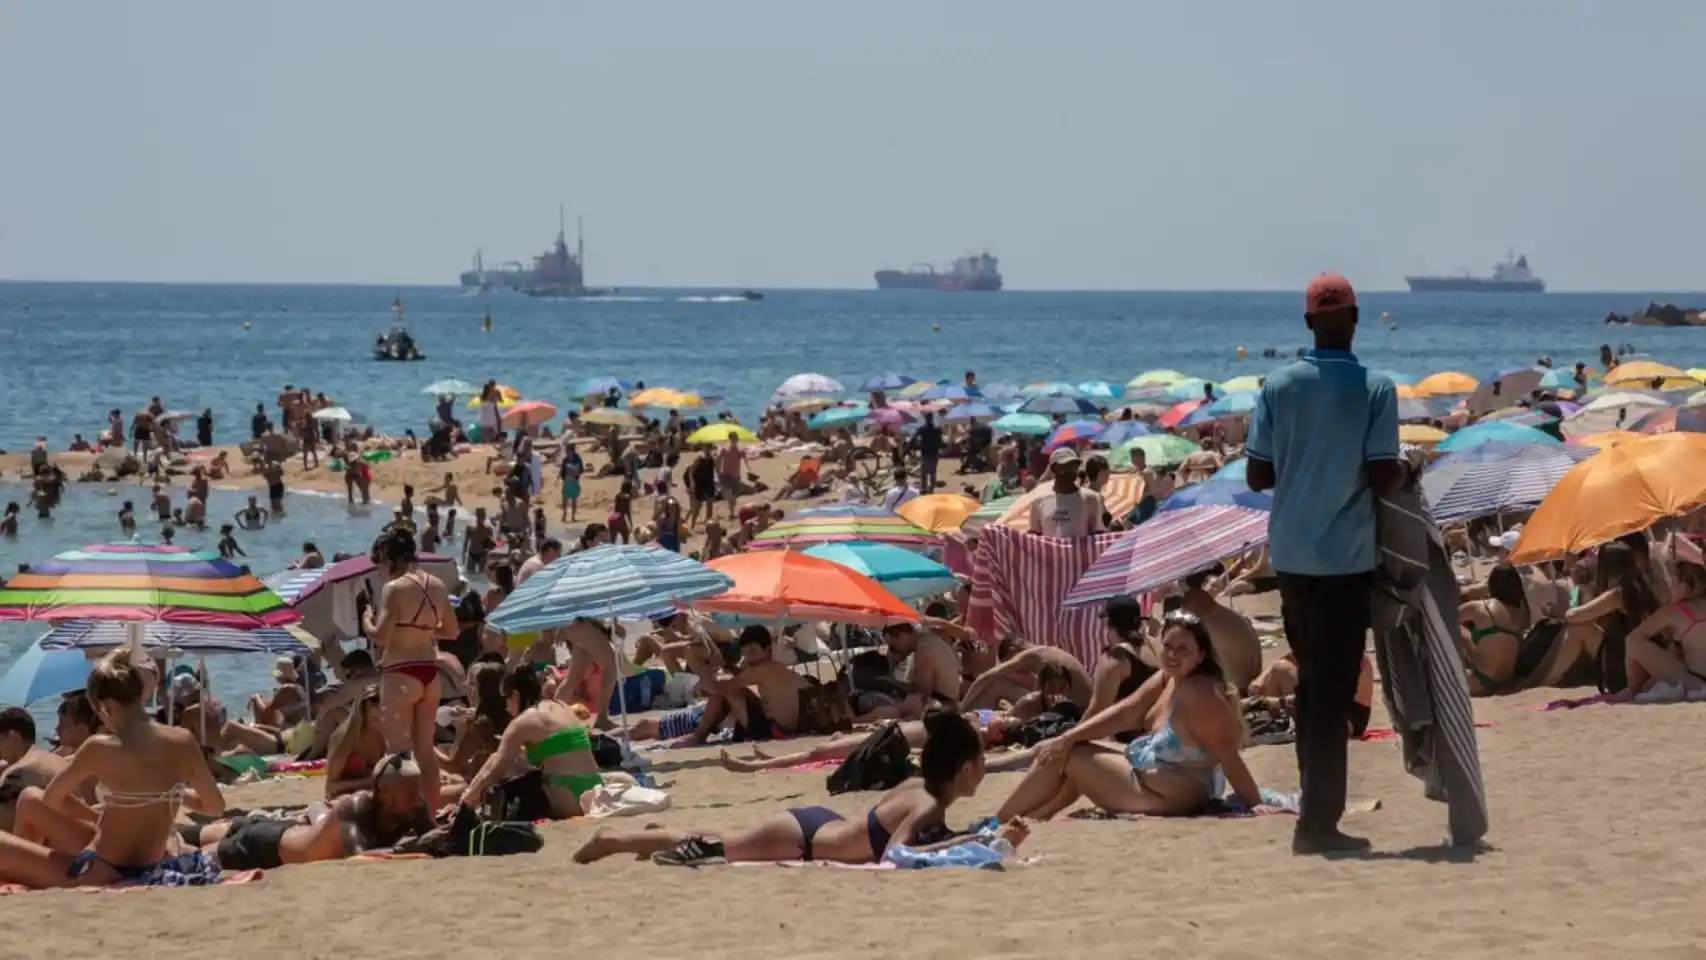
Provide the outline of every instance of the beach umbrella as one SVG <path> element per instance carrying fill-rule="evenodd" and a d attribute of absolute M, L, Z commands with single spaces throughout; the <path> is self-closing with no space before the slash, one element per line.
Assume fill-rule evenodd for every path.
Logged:
<path fill-rule="evenodd" d="M 1272 511 L 1273 497 L 1270 491 L 1256 492 L 1249 490 L 1246 479 L 1217 480 L 1212 475 L 1208 480 L 1178 488 L 1157 506 L 1158 513 L 1191 507 L 1217 505 L 1233 505 L 1266 511 Z"/>
<path fill-rule="evenodd" d="M 1566 449 L 1574 447 L 1583 447 L 1595 450 L 1602 449 L 1610 445 L 1642 438 L 1647 435 L 1626 430 L 1611 430 L 1598 433 L 1581 435 L 1573 438 L 1567 442 Z"/>
<path fill-rule="evenodd" d="M 1692 408 L 1696 408 L 1706 406 L 1706 390 L 1702 390 L 1694 393 L 1687 398 L 1685 405 Z"/>
<path fill-rule="evenodd" d="M 514 403 L 522 399 L 521 391 L 511 386 L 500 384 L 495 386 L 498 394 L 498 402 L 500 406 Z M 468 403 L 468 407 L 481 407 L 483 402 L 478 394 L 480 392 L 475 390 L 475 394 Z"/>
<path fill-rule="evenodd" d="M 1503 422 L 1532 427 L 1539 429 L 1553 426 L 1559 422 L 1560 418 L 1544 411 L 1538 410 L 1519 410 L 1497 418 Z"/>
<path fill-rule="evenodd" d="M 633 394 L 628 399 L 628 406 L 633 407 L 646 407 L 658 409 L 698 409 L 705 406 L 705 399 L 698 393 L 666 387 L 651 387 Z"/>
<path fill-rule="evenodd" d="M 1610 445 L 1570 470 L 1539 505 L 1524 528 L 1510 561 L 1519 564 L 1532 563 L 1582 551 L 1628 533 L 1646 529 L 1661 518 L 1680 515 L 1706 501 L 1706 434 L 1673 433 Z"/>
<path fill-rule="evenodd" d="M 598 407 L 581 414 L 579 419 L 584 422 L 597 425 L 635 428 L 642 425 L 642 420 L 633 414 L 614 407 Z"/>
<path fill-rule="evenodd" d="M 634 384 L 630 381 L 613 377 L 597 377 L 586 380 L 568 395 L 574 398 L 579 399 L 589 396 L 599 396 L 608 394 L 612 389 L 624 394 L 633 390 Z"/>
<path fill-rule="evenodd" d="M 504 427 L 524 430 L 546 422 L 557 416 L 557 408 L 548 402 L 540 400 L 523 400 L 502 409 L 501 422 Z"/>
<path fill-rule="evenodd" d="M 942 534 L 959 530 L 980 505 L 975 499 L 959 494 L 931 494 L 913 498 L 896 509 L 896 514 L 931 533 Z"/>
<path fill-rule="evenodd" d="M 1413 420 L 1425 420 L 1434 419 L 1444 415 L 1445 411 L 1436 400 L 1430 398 L 1408 397 L 1402 397 L 1397 400 L 1398 416 L 1400 421 Z"/>
<path fill-rule="evenodd" d="M 1523 446 L 1515 449 L 1511 456 L 1495 460 L 1442 460 L 1430 466 L 1422 476 L 1422 492 L 1435 521 L 1444 523 L 1531 509 L 1538 504 L 1577 463 L 1578 459 L 1561 447 Z"/>
<path fill-rule="evenodd" d="M 838 406 L 854 406 L 863 404 L 844 404 L 835 398 L 820 396 L 812 396 L 788 400 L 785 408 L 790 411 L 803 413 L 821 411 L 828 408 Z"/>
<path fill-rule="evenodd" d="M 993 431 L 1039 436 L 1045 436 L 1053 430 L 1054 424 L 1051 418 L 1042 414 L 1016 412 L 1005 414 L 991 423 Z"/>
<path fill-rule="evenodd" d="M 1213 402 L 1200 406 L 1180 421 L 1180 426 L 1192 426 L 1226 417 L 1250 414 L 1256 407 L 1260 394 L 1254 391 L 1245 391 L 1237 393 L 1228 393 Z"/>
<path fill-rule="evenodd" d="M 964 402 L 984 399 L 982 392 L 977 387 L 969 387 L 959 384 L 943 382 L 933 386 L 918 395 L 918 399 L 925 400 L 945 400 L 953 402 Z"/>
<path fill-rule="evenodd" d="M 245 630 L 163 622 L 150 622 L 142 625 L 142 645 L 146 648 L 167 649 L 196 654 L 267 654 L 277 656 L 291 656 L 304 653 L 311 636 L 295 627 Z M 130 642 L 131 632 L 123 622 L 102 620 L 79 620 L 60 623 L 36 641 L 43 650 L 104 651 L 124 646 Z"/>
<path fill-rule="evenodd" d="M 1127 390 L 1149 386 L 1170 386 L 1177 383 L 1193 379 L 1189 375 L 1168 369 L 1157 369 L 1138 374 L 1127 383 Z"/>
<path fill-rule="evenodd" d="M 1109 456 L 1110 464 L 1116 468 L 1130 466 L 1134 450 L 1143 450 L 1148 466 L 1167 466 L 1179 464 L 1200 449 L 1198 445 L 1186 438 L 1171 434 L 1157 434 L 1149 436 L 1139 437 L 1111 449 Z"/>
<path fill-rule="evenodd" d="M 1564 418 L 1559 428 L 1566 437 L 1572 438 L 1583 435 L 1627 428 L 1647 414 L 1671 406 L 1664 398 L 1653 393 L 1633 391 L 1613 391 L 1598 394 L 1573 413 Z"/>
<path fill-rule="evenodd" d="M 251 574 L 212 553 L 195 552 L 183 547 L 128 542 L 95 545 L 61 553 L 12 578 L 0 591 L 0 621 L 102 619 L 142 622 L 154 620 L 245 629 L 286 625 L 299 621 L 299 614 Z"/>
<path fill-rule="evenodd" d="M 807 509 L 786 517 L 752 539 L 747 546 L 747 550 L 767 550 L 814 543 L 860 540 L 914 547 L 938 545 L 939 539 L 929 531 L 898 515 L 877 507 L 854 504 L 838 504 Z"/>
<path fill-rule="evenodd" d="M 878 582 L 846 566 L 795 550 L 737 553 L 714 559 L 707 565 L 733 582 L 726 592 L 690 603 L 695 610 L 735 616 L 745 620 L 781 624 L 807 622 L 843 623 L 873 627 L 920 620 L 918 614 Z"/>
<path fill-rule="evenodd" d="M 800 552 L 804 554 L 839 564 L 875 580 L 896 597 L 905 602 L 950 592 L 958 588 L 959 581 L 948 567 L 912 551 L 891 545 L 866 541 L 817 544 Z"/>
<path fill-rule="evenodd" d="M 80 651 L 63 649 L 50 651 L 42 649 L 39 643 L 32 643 L 10 666 L 0 680 L 0 704 L 24 706 L 85 687 L 93 664 Z"/>
<path fill-rule="evenodd" d="M 1228 394 L 1246 391 L 1260 391 L 1266 378 L 1254 375 L 1243 375 L 1223 382 L 1218 386 Z"/>
<path fill-rule="evenodd" d="M 480 391 L 479 387 L 464 380 L 453 378 L 436 380 L 421 390 L 423 394 L 439 396 L 477 396 Z"/>
<path fill-rule="evenodd" d="M 908 399 L 916 399 L 926 392 L 938 386 L 947 386 L 951 382 L 947 380 L 933 381 L 921 380 L 910 384 L 900 390 L 897 396 Z"/>
<path fill-rule="evenodd" d="M 1149 436 L 1157 433 L 1156 429 L 1147 424 L 1137 420 L 1117 420 L 1108 422 L 1094 440 L 1096 444 L 1112 447 L 1138 437 Z"/>
<path fill-rule="evenodd" d="M 815 414 L 807 420 L 807 427 L 814 430 L 829 429 L 850 425 L 865 420 L 870 411 L 866 407 L 860 405 L 830 407 Z"/>
<path fill-rule="evenodd" d="M 1212 392 L 1213 396 L 1217 398 L 1223 395 L 1223 390 L 1209 381 L 1194 378 L 1189 380 L 1179 382 L 1170 386 L 1167 390 L 1166 395 L 1170 400 L 1181 401 L 1195 399 L 1201 399 L 1205 397 L 1205 389 Z"/>
<path fill-rule="evenodd" d="M 1162 415 L 1174 406 L 1173 402 L 1164 399 L 1160 400 L 1147 400 L 1131 401 L 1124 404 L 1116 410 L 1111 412 L 1110 416 L 1123 416 L 1129 413 L 1133 417 L 1156 417 Z"/>
<path fill-rule="evenodd" d="M 1070 383 L 1058 381 L 1036 381 L 1025 386 L 1022 391 L 1027 397 L 1050 396 L 1077 397 L 1082 395 L 1082 391 L 1076 386 Z"/>
<path fill-rule="evenodd" d="M 509 635 L 566 627 L 578 619 L 604 621 L 649 616 L 672 606 L 721 593 L 732 586 L 731 578 L 685 556 L 653 546 L 611 544 L 569 554 L 542 567 L 519 586 L 488 615 L 489 622 Z"/>
<path fill-rule="evenodd" d="M 885 426 L 903 426 L 916 423 L 920 420 L 910 412 L 901 408 L 892 406 L 888 406 L 868 410 L 865 419 L 870 422 Z"/>
<path fill-rule="evenodd" d="M 800 373 L 785 379 L 773 392 L 773 398 L 785 398 L 824 394 L 838 394 L 844 392 L 845 388 L 839 381 L 817 373 Z"/>
<path fill-rule="evenodd" d="M 725 443 L 732 437 L 741 442 L 757 442 L 757 436 L 753 432 L 737 423 L 725 421 L 707 425 L 696 430 L 685 439 L 687 443 L 696 445 Z"/>
<path fill-rule="evenodd" d="M 1479 387 L 1479 381 L 1467 374 L 1455 371 L 1445 371 L 1430 375 L 1414 385 L 1415 395 L 1422 396 L 1471 394 Z"/>
<path fill-rule="evenodd" d="M 1077 385 L 1078 392 L 1086 397 L 1099 398 L 1111 398 L 1119 396 L 1121 392 L 1121 387 L 1104 381 L 1091 380 L 1082 382 Z"/>
<path fill-rule="evenodd" d="M 369 422 L 364 416 L 341 406 L 334 406 L 316 411 L 311 415 L 313 419 L 323 422 L 333 422 L 343 424 L 364 424 Z"/>
<path fill-rule="evenodd" d="M 1100 410 L 1090 401 L 1077 397 L 1049 394 L 1031 397 L 1019 407 L 1019 412 L 1029 414 L 1100 417 Z"/>
<path fill-rule="evenodd" d="M 1646 414 L 1629 427 L 1631 431 L 1649 435 L 1678 432 L 1706 433 L 1706 413 L 1697 408 L 1686 407 L 1669 407 Z"/>
<path fill-rule="evenodd" d="M 1105 430 L 1105 424 L 1100 421 L 1079 420 L 1066 422 L 1057 427 L 1048 435 L 1044 448 L 1045 452 L 1051 452 L 1059 446 L 1093 441 Z"/>
<path fill-rule="evenodd" d="M 980 386 L 985 399 L 989 401 L 996 401 L 1016 399 L 1020 397 L 1022 393 L 1021 388 L 1011 382 L 997 382 Z"/>
<path fill-rule="evenodd" d="M 1609 385 L 1646 386 L 1655 380 L 1663 384 L 1669 381 L 1691 381 L 1695 379 L 1686 371 L 1673 366 L 1650 361 L 1637 360 L 1620 364 L 1607 372 L 1603 380 Z"/>
<path fill-rule="evenodd" d="M 361 554 L 325 567 L 306 570 L 292 569 L 270 574 L 262 578 L 263 583 L 301 616 L 301 626 L 316 636 L 356 636 L 359 632 L 356 597 L 364 593 L 375 597 L 390 577 L 380 569 L 369 554 Z M 420 554 L 416 559 L 423 572 L 435 577 L 450 588 L 461 578 L 454 558 L 433 554 Z"/>
<path fill-rule="evenodd" d="M 1509 406 L 1527 397 L 1533 392 L 1540 389 L 1543 373 L 1538 370 L 1526 368 L 1500 374 L 1494 379 L 1479 384 L 1467 400 L 1467 408 L 1472 415 L 1477 415 Z"/>
<path fill-rule="evenodd" d="M 1004 516 L 1019 500 L 1022 494 L 1015 493 L 982 503 L 962 524 L 962 532 L 973 535 L 986 524 L 1000 522 Z M 1028 515 L 1024 525 L 1028 527 Z"/>
<path fill-rule="evenodd" d="M 945 415 L 944 419 L 951 422 L 988 419 L 993 420 L 1003 415 L 1001 411 L 987 403 L 974 401 L 952 407 Z"/>
<path fill-rule="evenodd" d="M 1448 452 L 1487 443 L 1562 445 L 1560 440 L 1535 428 L 1503 421 L 1483 421 L 1452 434 L 1439 442 L 1437 449 Z"/>
<path fill-rule="evenodd" d="M 1226 464 L 1209 477 L 1209 482 L 1235 482 L 1247 485 L 1247 477 L 1248 459 L 1241 457 Z"/>
<path fill-rule="evenodd" d="M 1144 593 L 1175 582 L 1226 559 L 1267 543 L 1269 511 L 1234 505 L 1190 506 L 1158 515 L 1114 542 L 1095 560 L 1066 595 L 1062 604 L 1072 606 L 1105 601 L 1114 597 Z"/>
<path fill-rule="evenodd" d="M 1576 382 L 1573 368 L 1554 368 L 1541 374 L 1540 387 L 1547 389 L 1581 389 L 1581 385 Z M 1589 382 L 1595 378 L 1590 374 Z"/>
<path fill-rule="evenodd" d="M 915 383 L 916 379 L 898 373 L 888 372 L 873 377 L 865 382 L 860 389 L 865 392 L 889 391 L 901 389 Z"/>
<path fill-rule="evenodd" d="M 1401 443 L 1406 443 L 1422 445 L 1431 445 L 1436 444 L 1448 438 L 1449 434 L 1442 430 L 1425 424 L 1402 424 L 1399 429 L 1399 439 Z"/>
<path fill-rule="evenodd" d="M 1199 398 L 1176 402 L 1158 417 L 1156 421 L 1157 425 L 1164 428 L 1173 428 L 1179 426 L 1185 418 L 1209 401 Z"/>
<path fill-rule="evenodd" d="M 1032 504 L 1052 494 L 1052 483 L 1045 481 L 1032 490 L 982 507 L 968 520 L 967 529 L 973 529 L 972 522 L 977 520 L 979 527 L 984 522 L 992 521 L 1017 530 L 1029 530 Z M 1115 518 L 1127 516 L 1138 504 L 1144 495 L 1145 485 L 1142 477 L 1131 473 L 1118 473 L 1109 475 L 1100 492 L 1105 511 Z M 984 512 L 993 508 L 996 512 L 992 518 Z"/>

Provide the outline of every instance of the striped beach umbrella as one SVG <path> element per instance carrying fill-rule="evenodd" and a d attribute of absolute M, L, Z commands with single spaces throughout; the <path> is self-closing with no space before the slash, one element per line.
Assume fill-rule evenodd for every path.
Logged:
<path fill-rule="evenodd" d="M 1065 423 L 1054 429 L 1048 436 L 1044 446 L 1045 452 L 1050 452 L 1063 445 L 1075 444 L 1081 442 L 1095 442 L 1107 427 L 1102 421 L 1078 420 Z"/>
<path fill-rule="evenodd" d="M 909 601 L 950 592 L 959 587 L 959 581 L 948 567 L 912 551 L 897 546 L 866 541 L 849 541 L 838 543 L 821 543 L 808 548 L 801 553 L 842 565 L 873 579 L 900 599 Z"/>
<path fill-rule="evenodd" d="M 212 553 L 195 552 L 183 547 L 128 542 L 95 545 L 62 553 L 16 576 L 0 590 L 0 621 L 104 619 L 126 621 L 163 621 L 246 630 L 297 623 L 300 615 L 257 578 L 235 564 Z"/>
<path fill-rule="evenodd" d="M 1498 459 L 1444 458 L 1429 467 L 1422 479 L 1423 494 L 1436 522 L 1443 523 L 1530 509 L 1538 505 L 1570 469 L 1583 457 L 1564 447 L 1526 445 L 1512 448 L 1509 455 Z"/>
<path fill-rule="evenodd" d="M 690 558 L 654 546 L 606 545 L 561 557 L 541 568 L 506 597 L 488 617 L 492 625 L 511 635 L 568 626 L 576 620 L 608 620 L 648 616 L 677 604 L 719 594 L 733 585 L 731 579 Z"/>
<path fill-rule="evenodd" d="M 1028 400 L 1019 408 L 1019 412 L 1029 414 L 1101 417 L 1100 410 L 1091 402 L 1079 397 L 1054 394 L 1044 394 L 1035 396 Z"/>
<path fill-rule="evenodd" d="M 827 506 L 803 510 L 776 523 L 748 543 L 748 550 L 765 550 L 805 544 L 861 540 L 912 547 L 937 545 L 939 539 L 927 530 L 898 515 L 877 507 L 852 504 Z"/>
<path fill-rule="evenodd" d="M 166 622 L 151 622 L 143 625 L 142 645 L 146 648 L 172 649 L 191 654 L 265 654 L 289 656 L 303 653 L 307 649 L 300 633 L 291 628 L 264 628 L 245 630 Z M 79 620 L 60 623 L 37 641 L 43 650 L 109 650 L 129 643 L 127 627 L 123 622 L 104 620 Z"/>
<path fill-rule="evenodd" d="M 1063 605 L 1074 606 L 1105 601 L 1117 596 L 1139 594 L 1170 584 L 1225 559 L 1267 543 L 1269 512 L 1236 505 L 1191 506 L 1156 516 L 1117 541 L 1098 557 L 1064 598 Z"/>

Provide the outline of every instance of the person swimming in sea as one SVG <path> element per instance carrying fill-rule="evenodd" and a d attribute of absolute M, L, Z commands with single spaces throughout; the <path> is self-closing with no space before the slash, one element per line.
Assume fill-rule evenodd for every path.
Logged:
<path fill-rule="evenodd" d="M 255 531 L 263 529 L 266 525 L 270 515 L 268 511 L 260 507 L 256 496 L 251 495 L 247 499 L 247 505 L 235 514 L 233 519 L 237 526 L 246 531 Z"/>

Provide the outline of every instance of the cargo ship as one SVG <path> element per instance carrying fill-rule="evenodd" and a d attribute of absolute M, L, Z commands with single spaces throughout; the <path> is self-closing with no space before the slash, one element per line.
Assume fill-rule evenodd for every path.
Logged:
<path fill-rule="evenodd" d="M 502 289 L 518 291 L 541 297 L 572 297 L 597 296 L 608 291 L 588 289 L 584 284 L 584 239 L 577 219 L 577 246 L 572 254 L 567 246 L 563 208 L 559 206 L 559 230 L 552 248 L 536 256 L 531 269 L 518 262 L 508 262 L 491 269 L 484 266 L 482 252 L 476 251 L 472 270 L 460 273 L 460 286 L 483 290 Z"/>
<path fill-rule="evenodd" d="M 1445 276 L 1409 276 L 1405 278 L 1411 292 L 1487 292 L 1540 293 L 1546 290 L 1545 282 L 1530 271 L 1526 256 L 1517 256 L 1512 250 L 1503 262 L 1495 265 L 1492 277 L 1471 276 L 1467 271 Z"/>
<path fill-rule="evenodd" d="M 895 289 L 957 291 L 1000 291 L 1003 283 L 996 257 L 985 252 L 979 255 L 970 255 L 957 258 L 947 272 L 938 272 L 933 265 L 925 264 L 916 265 L 905 271 L 893 270 L 879 270 L 874 274 L 878 289 L 887 290 Z"/>

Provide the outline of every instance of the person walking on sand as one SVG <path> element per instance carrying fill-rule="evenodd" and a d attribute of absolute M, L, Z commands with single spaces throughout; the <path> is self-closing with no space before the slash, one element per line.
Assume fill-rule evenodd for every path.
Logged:
<path fill-rule="evenodd" d="M 1358 318 L 1355 292 L 1343 276 L 1322 273 L 1307 287 L 1305 319 L 1316 346 L 1299 361 L 1269 374 L 1257 398 L 1248 443 L 1248 486 L 1254 491 L 1274 490 L 1270 527 L 1270 559 L 1279 583 L 1285 631 L 1298 663 L 1296 750 L 1303 796 L 1291 848 L 1299 855 L 1367 850 L 1368 840 L 1343 834 L 1338 825 L 1346 804 L 1348 751 L 1345 737 L 1371 622 L 1370 601 L 1378 555 L 1375 520 L 1377 497 L 1392 493 L 1402 482 L 1395 387 L 1391 380 L 1362 366 L 1351 351 Z"/>

